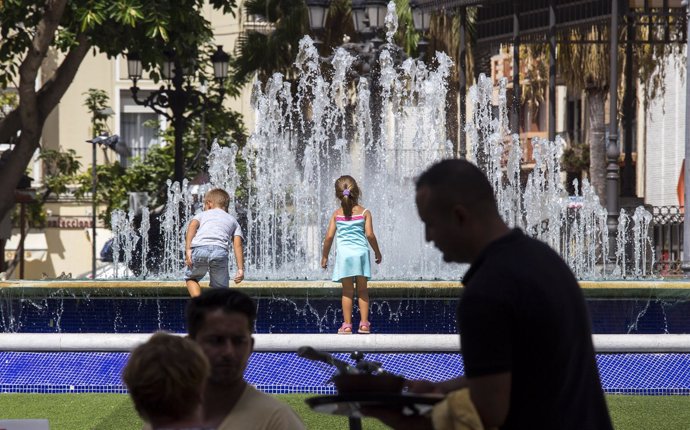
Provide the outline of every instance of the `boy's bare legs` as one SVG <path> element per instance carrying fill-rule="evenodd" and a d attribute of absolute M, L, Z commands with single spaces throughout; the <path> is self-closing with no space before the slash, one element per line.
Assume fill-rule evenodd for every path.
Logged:
<path fill-rule="evenodd" d="M 361 322 L 368 322 L 369 308 L 369 299 L 367 285 L 367 278 L 363 276 L 357 276 L 356 279 L 357 292 L 358 300 L 358 304 L 361 318 Z"/>
<path fill-rule="evenodd" d="M 197 280 L 190 279 L 186 281 L 186 286 L 190 295 L 190 297 L 196 297 L 200 295 L 201 293 L 200 285 Z"/>
<path fill-rule="evenodd" d="M 350 277 L 341 279 L 342 285 L 342 301 L 343 319 L 346 324 L 352 324 L 353 297 L 354 299 L 354 286 L 353 279 Z"/>

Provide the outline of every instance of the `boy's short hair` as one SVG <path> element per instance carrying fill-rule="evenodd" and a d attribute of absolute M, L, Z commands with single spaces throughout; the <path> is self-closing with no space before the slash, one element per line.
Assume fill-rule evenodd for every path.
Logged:
<path fill-rule="evenodd" d="M 208 191 L 205 195 L 204 200 L 212 202 L 217 208 L 222 208 L 227 212 L 229 205 L 230 201 L 230 197 L 228 193 L 224 190 L 220 188 L 215 188 Z"/>
<path fill-rule="evenodd" d="M 226 313 L 237 312 L 246 316 L 249 324 L 249 330 L 253 333 L 256 316 L 256 306 L 253 300 L 246 294 L 233 289 L 211 289 L 203 291 L 199 296 L 190 299 L 186 308 L 186 316 L 187 328 L 190 338 L 195 339 L 197 334 L 201 329 L 207 314 L 219 309 Z"/>
<path fill-rule="evenodd" d="M 145 343 L 138 346 L 132 352 L 122 374 L 122 378 L 129 391 L 136 409 L 142 418 L 147 421 L 156 420 L 174 421 L 189 417 L 201 404 L 205 383 L 210 373 L 210 364 L 201 347 L 190 339 L 158 331 Z"/>

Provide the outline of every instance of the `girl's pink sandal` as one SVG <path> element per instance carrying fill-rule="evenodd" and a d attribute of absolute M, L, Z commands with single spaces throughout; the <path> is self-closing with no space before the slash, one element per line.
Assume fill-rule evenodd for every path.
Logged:
<path fill-rule="evenodd" d="M 342 323 L 341 327 L 338 330 L 337 334 L 347 335 L 352 334 L 352 324 L 350 323 Z"/>
<path fill-rule="evenodd" d="M 359 334 L 370 334 L 370 322 L 360 322 L 359 328 L 358 331 Z"/>

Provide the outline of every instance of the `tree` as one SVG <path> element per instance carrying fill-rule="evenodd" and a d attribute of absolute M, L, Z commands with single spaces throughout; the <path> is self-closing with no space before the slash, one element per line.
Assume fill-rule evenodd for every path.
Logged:
<path fill-rule="evenodd" d="M 588 130 L 586 134 L 590 153 L 589 180 L 603 205 L 606 200 L 606 152 L 605 103 L 609 87 L 609 45 L 596 42 L 597 38 L 608 36 L 598 34 L 603 30 L 593 25 L 590 30 L 585 33 L 583 39 L 592 43 L 580 43 L 562 44 L 558 46 L 557 65 L 567 85 L 576 90 L 584 90 L 587 102 Z M 580 29 L 575 29 L 570 32 L 572 38 L 580 38 Z"/>
<path fill-rule="evenodd" d="M 87 96 L 84 104 L 91 115 L 91 123 L 92 127 L 91 134 L 93 136 L 97 136 L 110 131 L 107 122 L 108 118 L 113 115 L 111 107 L 109 105 L 109 96 L 104 90 L 91 88 L 87 92 L 83 94 Z"/>
<path fill-rule="evenodd" d="M 233 74 L 233 81 L 240 83 L 245 83 L 253 77 L 254 73 L 258 73 L 258 78 L 265 83 L 273 73 L 280 72 L 289 77 L 293 62 L 297 56 L 299 41 L 309 30 L 306 7 L 303 0 L 249 0 L 243 4 L 247 15 L 259 17 L 264 23 L 262 31 L 253 30 L 247 31 L 240 35 L 237 46 L 237 56 L 232 60 Z"/>
<path fill-rule="evenodd" d="M 282 73 L 289 82 L 295 79 L 293 65 L 297 56 L 300 39 L 310 33 L 307 10 L 304 0 L 248 0 L 244 4 L 247 15 L 257 16 L 265 23 L 262 29 L 248 31 L 240 36 L 237 47 L 237 54 L 233 61 L 233 79 L 239 83 L 245 83 L 257 72 L 260 82 L 266 82 L 273 73 Z M 315 36 L 322 41 L 319 47 L 320 55 L 329 56 L 335 48 L 343 44 L 343 36 L 348 35 L 352 42 L 358 42 L 360 36 L 354 32 L 350 0 L 332 0 L 329 5 L 326 25 L 322 33 Z M 409 0 L 395 0 L 399 24 L 394 40 L 409 55 L 416 50 L 418 36 L 413 27 Z"/>
<path fill-rule="evenodd" d="M 568 39 L 581 41 L 577 43 L 560 43 L 557 47 L 557 70 L 571 91 L 584 91 L 587 103 L 588 128 L 584 147 L 589 149 L 589 180 L 603 205 L 606 201 L 606 147 L 607 143 L 605 117 L 605 104 L 609 92 L 610 64 L 610 46 L 599 42 L 609 37 L 609 27 L 593 26 L 585 29 L 577 28 L 569 30 Z M 652 44 L 641 43 L 633 46 L 633 72 L 640 81 L 644 83 L 644 104 L 650 99 L 665 94 L 664 81 L 666 73 L 666 61 L 659 61 L 679 48 L 671 44 L 652 43 Z M 548 64 L 548 49 L 546 45 L 529 45 L 520 53 L 529 58 L 527 63 L 535 67 L 527 67 L 527 76 L 521 76 L 521 80 L 527 82 L 528 87 L 523 86 L 523 103 L 534 104 L 544 100 L 547 82 L 538 78 L 536 84 L 529 73 L 544 77 L 545 70 L 539 71 L 540 66 Z M 618 94 L 623 94 L 625 83 L 623 76 L 627 59 L 624 53 L 625 45 L 621 44 L 617 53 L 619 81 Z M 665 27 L 660 25 L 635 27 L 635 40 L 641 41 L 648 40 L 651 32 L 662 33 Z M 622 25 L 618 37 L 620 41 L 627 38 L 627 27 Z M 618 112 L 622 109 L 623 97 L 618 97 Z M 661 18 L 652 17 L 654 23 Z M 660 38 L 660 33 L 651 38 Z M 679 24 L 671 20 L 671 25 Z"/>
<path fill-rule="evenodd" d="M 204 0 L 132 0 L 115 2 L 110 0 L 15 0 L 0 2 L 0 66 L 3 70 L 0 79 L 2 87 L 15 86 L 19 97 L 19 106 L 0 120 L 0 141 L 13 143 L 4 168 L 0 170 L 0 219 L 14 206 L 14 190 L 40 143 L 41 133 L 46 119 L 68 89 L 82 61 L 89 50 L 105 54 L 110 58 L 125 52 L 138 52 L 145 70 L 150 70 L 163 61 L 163 50 L 173 49 L 183 58 L 198 59 L 202 66 L 208 62 L 209 49 L 202 49 L 212 38 L 211 24 L 201 15 Z M 36 80 L 43 61 L 50 51 L 57 51 L 61 60 L 54 73 L 36 89 Z M 213 8 L 232 14 L 236 0 L 209 0 Z M 152 72 L 153 79 L 159 76 Z"/>

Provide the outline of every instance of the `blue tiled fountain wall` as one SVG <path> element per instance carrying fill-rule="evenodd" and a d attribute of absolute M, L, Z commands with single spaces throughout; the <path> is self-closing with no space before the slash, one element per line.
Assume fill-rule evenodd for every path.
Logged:
<path fill-rule="evenodd" d="M 63 290 L 42 294 L 25 295 L 22 291 L 0 290 L 0 332 L 51 333 L 149 333 L 159 330 L 185 333 L 184 313 L 187 297 L 163 291 L 153 295 L 130 291 L 115 295 L 110 291 L 79 291 L 75 293 Z M 595 334 L 625 334 L 690 333 L 690 290 L 662 297 L 647 291 L 629 297 L 621 296 L 621 291 L 615 291 L 618 297 L 606 297 L 598 290 L 597 297 L 586 297 L 592 321 L 592 329 Z M 456 332 L 456 309 L 459 292 L 450 290 L 442 295 L 435 291 L 400 291 L 407 296 L 377 298 L 375 290 L 371 292 L 371 315 L 372 329 L 377 333 L 396 333 L 448 334 Z M 256 326 L 256 333 L 335 333 L 342 322 L 339 296 L 332 291 L 328 295 L 286 297 L 284 290 L 253 295 L 257 303 L 258 316 Z M 355 323 L 358 317 L 355 309 Z"/>
<path fill-rule="evenodd" d="M 111 293 L 54 291 L 44 295 L 0 290 L 0 331 L 33 333 L 58 332 L 81 333 L 94 332 L 148 333 L 158 330 L 184 332 L 184 296 L 166 295 L 164 290 L 133 297 L 130 292 Z M 0 352 L 0 392 L 126 392 L 119 377 L 127 358 L 128 353 L 52 353 Z M 690 300 L 682 293 L 662 296 L 644 291 L 629 297 L 605 297 L 599 292 L 587 299 L 594 332 L 602 334 L 639 333 L 690 333 Z M 597 359 L 604 389 L 610 393 L 650 394 L 690 394 L 690 354 L 599 354 Z M 455 321 L 456 293 L 414 290 L 401 297 L 385 297 L 372 301 L 372 326 L 376 333 L 456 333 Z M 258 305 L 257 333 L 333 333 L 342 321 L 338 293 L 286 298 L 275 292 L 253 293 Z M 333 387 L 326 382 L 332 374 L 332 368 L 299 358 L 294 353 L 254 353 L 245 375 L 249 382 L 269 393 L 334 393 Z M 384 368 L 408 377 L 439 380 L 457 376 L 464 372 L 461 354 L 415 353 L 371 354 L 366 358 L 383 362 Z M 335 354 L 346 360 L 346 354 Z"/>

